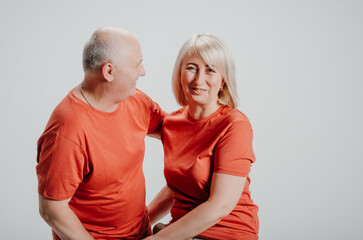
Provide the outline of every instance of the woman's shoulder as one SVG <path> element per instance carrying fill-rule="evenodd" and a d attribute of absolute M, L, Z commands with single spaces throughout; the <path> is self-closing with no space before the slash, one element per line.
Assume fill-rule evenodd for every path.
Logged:
<path fill-rule="evenodd" d="M 234 109 L 229 106 L 225 106 L 223 110 L 221 112 L 219 116 L 221 118 L 228 122 L 232 123 L 233 122 L 239 122 L 250 123 L 248 117 L 242 112 L 238 109 Z"/>

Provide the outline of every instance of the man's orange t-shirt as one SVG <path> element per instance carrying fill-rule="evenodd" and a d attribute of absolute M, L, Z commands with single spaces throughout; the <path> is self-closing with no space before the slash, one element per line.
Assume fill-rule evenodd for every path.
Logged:
<path fill-rule="evenodd" d="M 39 194 L 49 199 L 60 200 L 71 198 L 69 205 L 87 230 L 97 239 L 137 239 L 148 226 L 148 216 L 145 204 L 145 182 L 142 167 L 145 146 L 144 139 L 147 134 L 160 133 L 162 122 L 165 114 L 158 105 L 138 89 L 136 95 L 120 103 L 116 111 L 109 113 L 98 111 L 76 97 L 72 90 L 56 108 L 52 114 L 44 132 L 38 141 L 37 170 Z"/>
<path fill-rule="evenodd" d="M 167 116 L 162 127 L 162 138 L 164 146 L 165 162 L 164 174 L 169 187 L 174 193 L 174 202 L 171 210 L 172 222 L 176 221 L 208 199 L 210 195 L 211 179 L 213 173 L 220 173 L 243 177 L 247 177 L 246 184 L 238 203 L 231 213 L 216 224 L 197 236 L 206 239 L 242 239 L 253 240 L 258 239 L 258 233 L 259 223 L 257 214 L 258 208 L 251 199 L 249 188 L 250 180 L 249 175 L 251 163 L 255 161 L 255 157 L 252 147 L 252 129 L 248 119 L 244 114 L 227 106 L 222 106 L 213 114 L 203 119 L 197 120 L 190 117 L 187 106 Z"/>

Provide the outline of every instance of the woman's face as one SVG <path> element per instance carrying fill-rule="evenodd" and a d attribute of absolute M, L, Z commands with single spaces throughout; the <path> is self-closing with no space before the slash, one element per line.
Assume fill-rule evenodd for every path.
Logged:
<path fill-rule="evenodd" d="M 193 56 L 184 58 L 181 67 L 181 83 L 185 96 L 191 106 L 193 104 L 208 107 L 212 105 L 218 105 L 218 94 L 224 83 L 221 74 L 215 66 L 208 66 L 201 57 L 197 56 Z"/>

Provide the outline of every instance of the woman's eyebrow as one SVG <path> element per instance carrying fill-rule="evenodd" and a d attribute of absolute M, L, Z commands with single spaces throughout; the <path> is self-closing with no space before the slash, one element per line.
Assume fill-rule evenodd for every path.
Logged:
<path fill-rule="evenodd" d="M 198 66 L 198 65 L 192 62 L 188 63 L 187 64 L 187 65 L 191 65 Z"/>

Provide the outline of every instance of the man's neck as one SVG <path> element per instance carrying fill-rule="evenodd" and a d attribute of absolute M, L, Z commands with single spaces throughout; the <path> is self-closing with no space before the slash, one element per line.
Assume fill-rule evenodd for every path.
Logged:
<path fill-rule="evenodd" d="M 102 82 L 97 76 L 93 76 L 87 75 L 82 83 L 81 83 L 75 88 L 74 93 L 77 97 L 92 107 L 100 111 L 105 112 L 114 112 L 118 107 L 119 103 L 112 99 L 112 95 L 110 91 L 109 86 L 107 86 L 107 82 Z"/>

